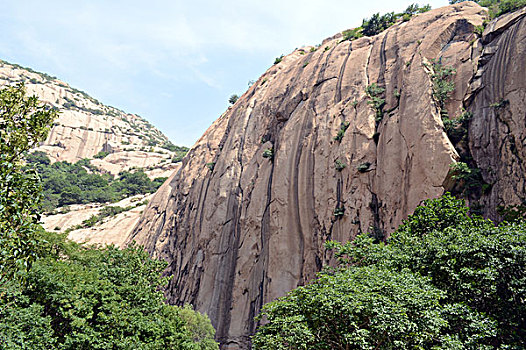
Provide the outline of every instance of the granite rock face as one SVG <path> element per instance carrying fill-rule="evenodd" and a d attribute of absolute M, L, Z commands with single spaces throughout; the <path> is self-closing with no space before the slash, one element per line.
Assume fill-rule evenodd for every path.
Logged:
<path fill-rule="evenodd" d="M 134 240 L 146 247 L 152 255 L 169 261 L 168 273 L 174 274 L 167 291 L 169 301 L 176 304 L 191 303 L 196 309 L 209 315 L 223 349 L 247 349 L 250 345 L 250 335 L 257 325 L 253 320 L 263 304 L 312 279 L 324 263 L 331 262 L 322 245 L 328 238 L 345 242 L 363 231 L 386 237 L 425 199 L 442 195 L 451 181 L 450 165 L 459 159 L 459 154 L 446 134 L 437 104 L 433 99 L 430 62 L 435 59 L 456 69 L 455 90 L 446 107 L 450 116 L 459 115 L 464 108 L 475 110 L 474 124 L 478 123 L 478 108 L 485 108 L 487 101 L 481 95 L 494 79 L 502 79 L 503 91 L 497 97 L 509 99 L 508 123 L 516 128 L 516 151 L 524 158 L 524 102 L 524 56 L 505 58 L 521 68 L 522 78 L 498 58 L 502 44 L 512 56 L 523 52 L 525 40 L 515 40 L 524 23 L 518 19 L 502 26 L 500 35 L 490 26 L 481 41 L 474 31 L 487 17 L 487 11 L 473 2 L 463 2 L 415 16 L 408 22 L 400 22 L 377 36 L 343 42 L 340 34 L 324 41 L 319 49 L 303 48 L 295 51 L 273 66 L 227 111 L 210 127 L 190 151 L 181 168 L 166 186 L 172 188 L 154 196 L 127 242 Z M 497 126 L 476 126 L 470 130 L 470 145 L 477 162 L 498 162 L 501 137 L 505 123 Z M 511 171 L 510 179 L 495 183 L 489 201 L 509 200 L 499 193 L 499 186 L 524 185 L 523 161 L 492 168 L 500 174 Z M 377 93 L 385 102 L 381 112 L 375 111 L 365 90 L 373 84 L 386 91 Z M 480 73 L 480 58 L 487 42 L 497 47 L 497 52 Z M 508 78 L 494 78 L 503 70 L 509 70 Z M 483 85 L 475 92 L 476 79 L 483 79 Z M 509 159 L 515 159 L 514 151 L 509 149 Z M 334 139 L 346 127 L 341 140 Z"/>
<path fill-rule="evenodd" d="M 482 38 L 482 52 L 477 73 L 471 84 L 471 93 L 467 94 L 465 104 L 473 114 L 469 130 L 469 145 L 471 153 L 486 183 L 491 186 L 487 194 L 481 198 L 480 203 L 484 216 L 496 220 L 500 219 L 496 208 L 503 206 L 526 204 L 526 39 L 526 7 L 522 10 L 502 16 L 487 27 Z"/>

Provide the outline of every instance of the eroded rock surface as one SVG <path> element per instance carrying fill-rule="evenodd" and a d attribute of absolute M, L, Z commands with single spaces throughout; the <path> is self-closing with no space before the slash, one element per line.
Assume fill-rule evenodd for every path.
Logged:
<path fill-rule="evenodd" d="M 478 97 L 473 87 L 483 46 L 474 30 L 487 16 L 486 10 L 472 2 L 464 2 L 418 15 L 408 22 L 397 24 L 377 36 L 341 42 L 341 34 L 328 39 L 313 53 L 309 47 L 297 50 L 272 67 L 223 115 L 212 125 L 194 146 L 179 171 L 169 183 L 171 190 L 154 196 L 129 239 L 144 245 L 153 255 L 167 260 L 173 277 L 167 291 L 169 301 L 176 304 L 190 303 L 210 316 L 223 349 L 249 348 L 249 336 L 257 325 L 253 319 L 263 304 L 312 279 L 323 263 L 331 262 L 322 245 L 328 239 L 347 241 L 363 231 L 383 237 L 393 231 L 422 200 L 442 195 L 451 176 L 450 165 L 460 157 L 445 132 L 437 105 L 433 99 L 429 63 L 435 59 L 456 69 L 454 93 L 446 106 L 450 116 L 460 115 L 466 95 Z M 524 132 L 524 104 L 512 103 L 512 98 L 524 101 L 524 55 L 506 59 L 523 67 L 515 82 L 519 90 L 510 85 L 497 97 L 508 99 L 518 110 L 518 116 L 508 116 L 509 122 Z M 517 55 L 525 44 L 508 33 L 521 23 L 517 20 L 492 40 L 487 32 L 483 39 L 496 44 L 506 42 L 508 54 Z M 365 90 L 374 83 L 385 90 L 381 95 L 385 102 L 381 119 L 372 106 Z M 499 154 L 477 141 L 472 141 L 473 153 L 477 159 L 498 160 Z M 477 126 L 469 132 L 474 140 L 486 138 L 493 131 Z M 523 183 L 524 170 L 514 168 L 513 183 Z M 488 87 L 494 78 L 489 65 L 482 77 Z M 334 140 L 344 122 L 349 125 L 341 141 Z M 510 169 L 507 165 L 493 168 L 504 173 Z M 516 144 L 524 144 L 524 137 L 516 136 Z M 496 64 L 498 75 L 503 68 L 503 62 Z M 500 139 L 500 133 L 491 139 Z"/>
<path fill-rule="evenodd" d="M 471 85 L 473 92 L 466 97 L 465 104 L 473 114 L 469 130 L 470 149 L 474 160 L 481 171 L 483 178 L 490 188 L 480 201 L 481 210 L 485 216 L 495 220 L 500 219 L 497 210 L 499 206 L 522 205 L 526 204 L 526 58 L 526 7 L 520 11 L 505 15 L 490 24 L 485 31 L 482 39 L 483 49 L 477 74 Z"/>

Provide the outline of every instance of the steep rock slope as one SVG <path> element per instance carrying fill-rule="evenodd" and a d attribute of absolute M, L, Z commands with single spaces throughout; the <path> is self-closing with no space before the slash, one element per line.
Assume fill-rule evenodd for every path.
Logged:
<path fill-rule="evenodd" d="M 331 262 L 322 245 L 328 239 L 347 241 L 360 232 L 371 232 L 379 237 L 387 235 L 424 199 L 438 196 L 453 185 L 451 166 L 460 157 L 445 132 L 439 109 L 432 93 L 431 64 L 433 59 L 456 69 L 455 90 L 445 107 L 451 117 L 460 115 L 463 107 L 474 111 L 473 124 L 480 118 L 476 102 L 481 86 L 491 87 L 492 70 L 506 69 L 502 61 L 479 70 L 479 60 L 485 44 L 506 42 L 510 54 L 520 53 L 522 46 L 507 33 L 524 21 L 516 18 L 512 25 L 489 26 L 481 43 L 474 31 L 487 16 L 486 10 L 472 2 L 463 2 L 415 16 L 410 22 L 398 23 L 377 36 L 341 42 L 341 34 L 326 40 L 317 51 L 306 48 L 297 50 L 272 67 L 223 115 L 211 126 L 194 146 L 179 171 L 169 183 L 171 191 L 154 196 L 129 239 L 144 245 L 153 255 L 170 261 L 169 272 L 173 274 L 167 293 L 171 303 L 191 303 L 199 310 L 209 314 L 224 349 L 247 348 L 256 325 L 253 319 L 263 304 L 312 279 L 324 262 Z M 489 130 L 475 127 L 470 130 L 470 146 L 476 162 L 500 160 L 498 153 L 476 142 Z M 524 92 L 524 81 L 517 80 L 517 89 L 508 92 L 520 95 L 508 106 L 519 109 L 520 132 L 524 132 L 524 106 L 517 103 Z M 372 83 L 385 90 L 377 96 L 386 99 L 382 111 L 376 111 L 370 102 L 375 94 Z M 511 62 L 524 68 L 524 56 L 506 58 Z M 523 181 L 524 172 L 515 172 L 511 177 L 516 184 Z M 335 139 L 340 130 L 344 130 L 340 141 Z M 501 134 L 491 139 L 498 144 Z M 481 78 L 485 81 L 483 86 L 475 81 Z M 490 191 L 499 192 L 497 183 Z M 503 165 L 502 173 L 512 165 Z"/>
<path fill-rule="evenodd" d="M 485 182 L 491 186 L 491 190 L 479 201 L 484 216 L 499 220 L 498 206 L 526 205 L 526 64 L 526 7 L 522 10 L 503 16 L 487 27 L 482 38 L 483 49 L 477 73 L 474 77 L 470 87 L 471 93 L 466 95 L 465 106 L 474 114 L 469 129 L 469 144 L 471 153 Z"/>
<path fill-rule="evenodd" d="M 151 179 L 158 177 L 168 177 L 181 166 L 172 162 L 175 152 L 163 147 L 170 143 L 168 138 L 146 120 L 137 115 L 126 113 L 113 107 L 104 105 L 84 92 L 74 88 L 52 76 L 0 60 L 0 85 L 13 85 L 24 82 L 28 95 L 36 95 L 42 101 L 58 109 L 60 113 L 51 129 L 47 139 L 37 150 L 45 152 L 52 161 L 67 161 L 73 163 L 85 158 L 90 159 L 90 163 L 104 173 L 116 175 L 123 170 L 134 168 L 144 169 Z M 91 243 L 111 243 L 120 244 L 129 234 L 137 222 L 145 205 L 107 219 L 100 225 L 71 232 L 69 237 L 78 241 L 87 241 Z M 99 212 L 105 205 L 96 203 L 85 205 L 75 205 L 68 209 L 68 213 L 47 216 L 43 218 L 43 225 L 48 230 L 63 231 L 78 224 Z M 128 199 L 115 205 L 126 206 L 130 204 Z M 105 157 L 93 159 L 101 151 L 105 152 Z"/>

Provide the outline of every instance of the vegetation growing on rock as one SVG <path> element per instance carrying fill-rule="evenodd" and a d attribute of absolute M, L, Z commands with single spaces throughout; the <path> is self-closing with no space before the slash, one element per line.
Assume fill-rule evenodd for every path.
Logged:
<path fill-rule="evenodd" d="M 362 26 L 342 32 L 343 37 L 341 41 L 358 39 L 363 36 L 372 36 L 377 35 L 396 23 L 400 18 L 403 22 L 407 21 L 413 16 L 419 13 L 423 13 L 429 11 L 432 7 L 429 5 L 420 6 L 417 4 L 413 4 L 408 6 L 404 12 L 400 13 L 396 13 L 392 12 L 381 15 L 377 13 L 370 17 L 362 20 Z"/>
<path fill-rule="evenodd" d="M 472 0 L 480 5 L 488 8 L 489 10 L 490 18 L 492 19 L 504 14 L 514 11 L 526 5 L 526 0 Z M 449 3 L 453 4 L 457 3 L 468 0 L 450 0 Z"/>

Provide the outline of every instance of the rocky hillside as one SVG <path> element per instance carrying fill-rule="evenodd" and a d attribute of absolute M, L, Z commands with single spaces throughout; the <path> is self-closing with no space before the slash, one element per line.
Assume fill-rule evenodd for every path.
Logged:
<path fill-rule="evenodd" d="M 29 95 L 37 95 L 40 100 L 58 109 L 60 113 L 51 130 L 47 139 L 39 149 L 45 151 L 53 161 L 62 161 L 75 162 L 84 158 L 92 158 L 101 152 L 106 152 L 109 156 L 95 160 L 93 164 L 114 174 L 134 166 L 144 168 L 169 162 L 173 156 L 173 152 L 161 147 L 169 142 L 166 136 L 140 116 L 126 113 L 116 108 L 104 105 L 84 92 L 71 87 L 67 84 L 46 74 L 0 60 L 0 85 L 24 83 Z"/>
<path fill-rule="evenodd" d="M 502 16 L 483 28 L 488 11 L 471 1 L 457 4 L 416 15 L 410 21 L 400 21 L 378 35 L 349 40 L 339 34 L 324 41 L 320 47 L 303 47 L 280 59 L 225 113 L 210 127 L 190 151 L 180 170 L 150 202 L 130 238 L 146 246 L 151 253 L 170 262 L 169 271 L 174 276 L 168 287 L 168 301 L 178 304 L 190 303 L 210 316 L 224 349 L 247 348 L 256 325 L 253 319 L 263 304 L 312 279 L 323 264 L 331 261 L 322 244 L 329 239 L 347 241 L 361 232 L 369 232 L 380 239 L 389 235 L 423 199 L 440 196 L 448 189 L 467 198 L 471 206 L 491 219 L 500 219 L 496 207 L 522 204 L 526 198 L 524 161 L 526 157 L 525 143 L 526 53 L 526 10 Z"/>
<path fill-rule="evenodd" d="M 46 152 L 52 162 L 63 161 L 74 163 L 83 159 L 89 159 L 89 163 L 102 174 L 107 173 L 115 176 L 124 170 L 143 169 L 151 179 L 170 176 L 181 164 L 172 162 L 180 157 L 182 148 L 175 147 L 161 132 L 140 116 L 126 113 L 116 108 L 104 105 L 84 92 L 74 88 L 52 76 L 0 60 L 0 85 L 13 85 L 24 82 L 28 95 L 37 95 L 40 100 L 58 109 L 60 113 L 51 130 L 47 139 L 37 150 Z M 117 217 L 110 217 L 92 227 L 72 230 L 69 237 L 79 241 L 88 241 L 94 243 L 121 243 L 133 228 L 139 217 L 144 204 Z M 106 205 L 94 203 L 86 205 L 75 205 L 63 210 L 58 210 L 55 215 L 48 215 L 43 218 L 45 229 L 63 231 L 79 226 L 83 220 L 97 214 Z M 114 204 L 127 207 L 129 200 Z M 149 195 L 139 202 L 149 199 Z"/>

